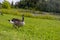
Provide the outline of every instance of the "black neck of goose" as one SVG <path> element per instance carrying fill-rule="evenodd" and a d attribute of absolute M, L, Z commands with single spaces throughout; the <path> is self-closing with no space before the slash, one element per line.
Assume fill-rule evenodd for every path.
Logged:
<path fill-rule="evenodd" d="M 22 23 L 24 20 L 24 15 L 22 15 Z"/>

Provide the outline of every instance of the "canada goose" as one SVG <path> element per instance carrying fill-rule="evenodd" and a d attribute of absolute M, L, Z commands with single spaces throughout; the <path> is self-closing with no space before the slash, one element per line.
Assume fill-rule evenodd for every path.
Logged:
<path fill-rule="evenodd" d="M 8 20 L 9 22 L 13 24 L 15 28 L 18 27 L 19 29 L 19 27 L 24 25 L 25 24 L 24 19 L 24 15 L 22 15 L 22 20 L 15 18 L 11 19 L 13 20 Z"/>

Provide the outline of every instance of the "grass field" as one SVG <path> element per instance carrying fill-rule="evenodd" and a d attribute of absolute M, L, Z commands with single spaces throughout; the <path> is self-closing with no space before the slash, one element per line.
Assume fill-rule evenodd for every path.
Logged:
<path fill-rule="evenodd" d="M 9 23 L 8 20 L 9 19 L 11 19 L 15 17 L 16 18 L 22 19 L 21 18 L 21 16 L 11 15 L 6 14 L 2 15 L 4 16 L 0 15 L 0 40 L 60 40 L 60 21 L 56 20 L 40 19 L 34 18 L 25 17 L 25 25 L 24 26 L 19 28 L 19 31 L 18 31 L 12 26 L 13 25 Z"/>

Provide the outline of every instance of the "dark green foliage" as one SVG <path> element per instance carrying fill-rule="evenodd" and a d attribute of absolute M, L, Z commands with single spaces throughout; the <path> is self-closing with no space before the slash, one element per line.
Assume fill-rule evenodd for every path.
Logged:
<path fill-rule="evenodd" d="M 36 4 L 38 0 L 23 0 L 21 1 L 16 3 L 16 7 L 17 6 L 20 8 L 24 8 L 28 9 L 31 8 L 35 8 L 36 6 Z"/>
<path fill-rule="evenodd" d="M 29 9 L 33 9 L 42 11 L 51 12 L 60 12 L 60 0 L 21 0 L 20 2 L 16 2 L 16 5 L 15 6 L 19 8 Z"/>
<path fill-rule="evenodd" d="M 11 7 L 10 3 L 8 1 L 4 0 L 2 4 L 2 7 L 8 9 L 12 8 Z"/>
<path fill-rule="evenodd" d="M 11 7 L 12 9 L 14 6 L 14 5 L 12 0 Z"/>
<path fill-rule="evenodd" d="M 2 8 L 2 3 L 0 3 L 0 8 Z"/>

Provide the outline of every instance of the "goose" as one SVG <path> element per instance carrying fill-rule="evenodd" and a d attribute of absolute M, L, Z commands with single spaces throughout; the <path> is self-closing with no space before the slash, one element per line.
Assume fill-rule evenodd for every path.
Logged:
<path fill-rule="evenodd" d="M 24 15 L 22 15 L 22 20 L 15 18 L 10 19 L 12 20 L 7 20 L 11 23 L 12 23 L 15 28 L 18 27 L 19 28 L 21 26 L 25 25 L 24 19 Z"/>

